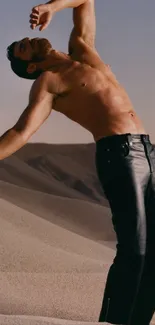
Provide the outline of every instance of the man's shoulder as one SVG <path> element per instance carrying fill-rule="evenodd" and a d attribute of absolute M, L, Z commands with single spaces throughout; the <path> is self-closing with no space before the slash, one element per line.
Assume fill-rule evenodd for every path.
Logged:
<path fill-rule="evenodd" d="M 45 85 L 47 84 L 49 79 L 51 75 L 51 71 L 44 71 L 44 73 L 43 71 L 37 79 L 36 79 L 32 85 L 34 87 L 41 86 L 39 85 L 43 86 L 47 86 Z"/>
<path fill-rule="evenodd" d="M 70 56 L 73 60 L 77 61 L 76 60 L 82 63 L 88 64 L 90 66 L 94 68 L 99 69 L 103 71 L 104 71 L 105 66 L 104 62 L 101 58 L 96 48 L 94 46 L 93 48 L 91 47 L 87 44 L 81 39 L 79 42 L 80 42 L 80 47 L 79 45 L 78 50 L 74 51 L 71 54 L 70 52 Z"/>
<path fill-rule="evenodd" d="M 51 72 L 53 71 L 46 71 L 42 73 L 41 74 L 33 83 L 31 87 L 30 93 L 34 92 L 32 93 L 41 92 L 45 92 L 45 91 L 49 92 L 54 93 L 56 92 L 57 84 L 57 80 L 56 76 Z"/>

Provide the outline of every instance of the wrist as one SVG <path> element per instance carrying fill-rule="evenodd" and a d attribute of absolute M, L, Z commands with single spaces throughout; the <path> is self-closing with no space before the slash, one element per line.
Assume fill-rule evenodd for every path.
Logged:
<path fill-rule="evenodd" d="M 46 3 L 48 6 L 51 12 L 52 10 L 53 14 L 55 12 L 59 10 L 57 9 L 59 9 L 57 4 L 57 0 L 52 0 L 50 1 L 49 1 Z"/>

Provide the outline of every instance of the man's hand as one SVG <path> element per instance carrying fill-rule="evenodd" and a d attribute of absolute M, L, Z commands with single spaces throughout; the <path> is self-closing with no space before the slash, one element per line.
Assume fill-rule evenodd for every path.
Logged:
<path fill-rule="evenodd" d="M 41 31 L 47 28 L 52 19 L 52 18 L 54 14 L 55 13 L 62 10 L 66 8 L 73 8 L 81 6 L 84 3 L 88 1 L 89 0 L 51 0 L 45 4 L 41 4 L 33 8 L 31 13 L 30 16 L 30 27 L 33 29 L 40 25 L 40 26 L 39 30 Z"/>
<path fill-rule="evenodd" d="M 33 8 L 32 7 L 32 11 L 30 15 L 30 21 L 29 21 L 31 25 L 29 26 L 33 29 L 34 29 L 38 26 L 40 26 L 39 30 L 41 31 L 47 28 L 51 21 L 53 17 L 54 13 L 53 9 L 52 11 L 52 6 L 49 4 L 42 4 L 37 6 Z"/>

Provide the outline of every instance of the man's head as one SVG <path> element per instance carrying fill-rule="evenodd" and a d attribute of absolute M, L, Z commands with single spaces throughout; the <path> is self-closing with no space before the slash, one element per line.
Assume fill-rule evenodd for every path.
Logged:
<path fill-rule="evenodd" d="M 11 67 L 15 74 L 19 76 L 20 77 L 28 79 L 35 79 L 42 73 L 41 64 L 38 64 L 42 61 L 45 61 L 52 49 L 52 47 L 50 43 L 47 39 L 40 38 L 28 39 L 30 38 L 25 38 L 20 41 L 14 42 L 7 48 L 7 56 L 11 63 Z"/>

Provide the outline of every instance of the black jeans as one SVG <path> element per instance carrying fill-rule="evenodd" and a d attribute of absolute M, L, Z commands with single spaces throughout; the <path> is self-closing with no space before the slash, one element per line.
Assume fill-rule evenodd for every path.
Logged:
<path fill-rule="evenodd" d="M 106 196 L 109 202 L 112 213 L 112 223 L 117 236 L 116 255 L 109 271 L 107 279 L 99 322 L 108 322 L 114 324 L 147 325 L 150 323 L 155 309 L 155 150 L 151 143 L 148 135 L 138 135 L 124 134 L 105 137 L 96 142 L 96 165 L 98 176 Z"/>

